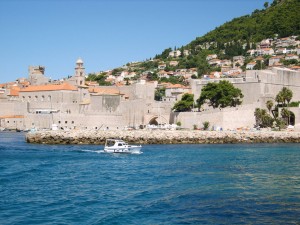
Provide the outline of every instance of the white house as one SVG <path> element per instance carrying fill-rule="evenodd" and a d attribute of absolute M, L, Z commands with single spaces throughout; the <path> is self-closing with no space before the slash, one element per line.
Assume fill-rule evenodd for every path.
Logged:
<path fill-rule="evenodd" d="M 221 64 L 221 60 L 219 59 L 213 59 L 209 61 L 208 60 L 208 64 L 212 66 L 217 66 Z"/>
<path fill-rule="evenodd" d="M 167 65 L 165 64 L 159 64 L 158 67 L 159 70 L 164 70 L 165 69 Z"/>
<path fill-rule="evenodd" d="M 181 56 L 181 51 L 177 50 L 173 51 L 172 50 L 169 54 L 169 57 L 173 57 L 174 58 Z"/>
<path fill-rule="evenodd" d="M 208 61 L 214 59 L 218 58 L 217 57 L 217 55 L 215 54 L 209 54 L 211 55 L 207 55 L 206 60 Z"/>
<path fill-rule="evenodd" d="M 284 57 L 281 55 L 277 55 L 279 56 L 274 56 L 269 59 L 269 66 L 272 66 L 280 62 L 280 60 Z"/>
<path fill-rule="evenodd" d="M 262 55 L 273 55 L 274 54 L 274 50 L 271 48 L 265 48 L 261 49 L 262 51 Z"/>
<path fill-rule="evenodd" d="M 247 70 L 253 70 L 255 65 L 256 65 L 256 62 L 251 62 L 247 64 L 246 67 Z"/>
<path fill-rule="evenodd" d="M 288 54 L 287 56 L 286 54 L 285 60 L 291 60 L 296 59 L 294 60 L 299 60 L 299 56 L 294 54 Z"/>

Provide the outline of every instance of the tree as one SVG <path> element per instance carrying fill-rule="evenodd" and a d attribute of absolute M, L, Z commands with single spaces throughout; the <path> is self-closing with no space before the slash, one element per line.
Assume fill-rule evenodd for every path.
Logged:
<path fill-rule="evenodd" d="M 192 108 L 194 103 L 194 95 L 192 94 L 185 93 L 182 97 L 180 101 L 176 102 L 172 109 L 176 111 L 177 112 L 182 112 L 191 111 Z"/>
<path fill-rule="evenodd" d="M 273 106 L 274 105 L 272 100 L 268 100 L 266 103 L 266 106 L 270 114 L 270 112 Z"/>
<path fill-rule="evenodd" d="M 282 105 L 284 103 L 284 99 L 281 92 L 280 92 L 276 95 L 275 100 L 279 106 L 280 102 Z"/>
<path fill-rule="evenodd" d="M 281 113 L 282 118 L 286 121 L 286 124 L 289 124 L 290 112 L 287 108 L 282 108 Z"/>
<path fill-rule="evenodd" d="M 256 108 L 254 114 L 256 122 L 256 126 L 259 126 L 262 122 L 262 113 L 260 108 Z"/>
<path fill-rule="evenodd" d="M 161 101 L 163 96 L 165 96 L 165 90 L 167 90 L 163 87 L 164 88 L 157 88 L 155 91 L 155 100 L 157 101 Z"/>
<path fill-rule="evenodd" d="M 290 104 L 289 103 L 291 100 L 293 96 L 293 92 L 289 89 L 285 87 L 283 87 L 281 91 L 284 103 L 288 102 L 286 103 Z"/>
<path fill-rule="evenodd" d="M 207 121 L 204 121 L 203 124 L 203 130 L 208 130 L 208 129 L 210 125 L 211 124 Z"/>
<path fill-rule="evenodd" d="M 234 107 L 241 104 L 242 103 L 241 99 L 243 98 L 243 95 L 240 89 L 234 87 L 230 82 L 222 80 L 218 83 L 209 83 L 202 88 L 200 97 L 197 99 L 198 107 L 200 107 L 204 104 L 207 103 L 214 108 L 219 108 L 217 107 L 224 108 L 230 106 L 230 107 Z"/>
<path fill-rule="evenodd" d="M 265 2 L 264 5 L 265 8 L 267 9 L 269 5 L 269 3 L 267 2 Z"/>
<path fill-rule="evenodd" d="M 269 115 L 265 109 L 256 108 L 254 114 L 256 121 L 256 126 L 265 127 L 271 127 L 273 125 L 274 119 Z"/>

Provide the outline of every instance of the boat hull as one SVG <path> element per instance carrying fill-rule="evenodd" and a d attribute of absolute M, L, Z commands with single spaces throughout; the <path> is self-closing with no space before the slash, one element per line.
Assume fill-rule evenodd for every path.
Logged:
<path fill-rule="evenodd" d="M 114 153 L 131 154 L 140 154 L 141 152 L 141 150 L 142 146 L 131 146 L 129 147 L 120 148 L 110 147 L 106 147 L 104 148 L 104 152 L 109 153 Z"/>

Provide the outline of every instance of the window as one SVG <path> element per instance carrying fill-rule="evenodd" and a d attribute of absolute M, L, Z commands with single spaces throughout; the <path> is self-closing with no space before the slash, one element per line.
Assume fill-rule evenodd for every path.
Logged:
<path fill-rule="evenodd" d="M 67 124 L 67 121 L 65 121 L 65 124 Z"/>
<path fill-rule="evenodd" d="M 72 124 L 74 124 L 74 121 L 72 121 Z"/>
<path fill-rule="evenodd" d="M 59 125 L 61 122 L 62 121 L 58 121 Z"/>

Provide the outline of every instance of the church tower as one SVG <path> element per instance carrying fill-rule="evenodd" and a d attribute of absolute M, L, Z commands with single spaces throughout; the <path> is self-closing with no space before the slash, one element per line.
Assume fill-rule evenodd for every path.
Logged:
<path fill-rule="evenodd" d="M 77 62 L 76 60 L 75 75 L 76 84 L 77 86 L 81 86 L 85 85 L 85 68 L 83 66 L 83 62 L 81 58 L 78 58 Z"/>

